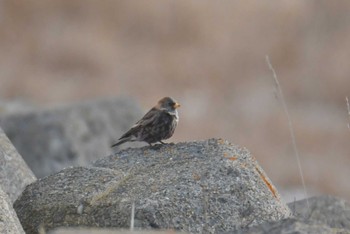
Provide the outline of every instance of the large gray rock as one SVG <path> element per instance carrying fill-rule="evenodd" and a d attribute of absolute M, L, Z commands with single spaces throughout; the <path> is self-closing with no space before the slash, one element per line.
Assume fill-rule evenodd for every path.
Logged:
<path fill-rule="evenodd" d="M 63 107 L 22 113 L 16 113 L 0 117 L 0 125 L 29 166 L 37 177 L 42 177 L 58 171 L 68 166 L 77 165 L 86 165 L 95 160 L 102 155 L 108 155 L 110 152 L 110 145 L 116 141 L 121 135 L 126 130 L 138 119 L 142 116 L 140 109 L 133 100 L 125 98 L 112 99 L 81 103 Z"/>
<path fill-rule="evenodd" d="M 37 233 L 38 227 L 43 227 L 47 230 L 62 226 L 86 226 L 128 228 L 130 224 L 131 211 L 132 204 L 135 203 L 135 228 L 147 228 L 173 229 L 195 233 L 218 233 L 242 227 L 247 227 L 269 221 L 274 221 L 290 216 L 290 210 L 284 203 L 272 184 L 256 161 L 247 150 L 236 147 L 223 140 L 212 139 L 204 141 L 172 144 L 152 148 L 148 147 L 129 149 L 121 151 L 116 154 L 97 161 L 89 168 L 78 167 L 74 168 L 68 168 L 56 174 L 42 179 L 28 186 L 19 199 L 15 202 L 14 206 L 24 228 L 27 233 Z"/>
<path fill-rule="evenodd" d="M 307 234 L 328 234 L 332 233 L 337 234 L 349 234 L 350 232 L 348 230 L 342 229 L 332 228 L 323 223 L 312 220 L 299 219 L 293 218 L 288 218 L 277 222 L 270 222 L 262 224 L 258 226 L 252 227 L 246 230 L 240 230 L 232 233 L 235 234 L 279 234 L 283 233 L 288 234 Z M 232 232 L 226 234 L 231 234 Z"/>
<path fill-rule="evenodd" d="M 169 231 L 165 230 L 166 231 L 153 231 L 155 230 L 149 231 L 142 230 L 138 231 L 131 231 L 123 229 L 116 229 L 96 228 L 60 228 L 49 232 L 49 234 L 174 234 L 178 233 L 180 234 L 180 232 Z M 186 234 L 183 232 L 181 232 L 181 234 Z"/>
<path fill-rule="evenodd" d="M 24 231 L 21 225 L 13 208 L 12 207 L 12 203 L 5 192 L 0 188 L 0 233 L 3 234 L 24 234 Z"/>
<path fill-rule="evenodd" d="M 35 181 L 37 179 L 32 172 L 22 158 L 18 153 L 5 134 L 0 127 L 0 187 L 9 197 L 12 203 L 15 201 L 22 192 L 24 190 L 25 186 Z"/>
<path fill-rule="evenodd" d="M 308 201 L 310 207 L 308 207 L 307 198 L 302 200 L 294 202 L 288 204 L 292 210 L 295 216 L 301 219 L 306 219 L 321 222 L 327 225 L 332 228 L 346 229 L 350 231 L 350 203 L 343 199 L 338 198 L 324 195 L 325 196 L 318 196 L 309 198 Z"/>
<path fill-rule="evenodd" d="M 308 233 L 312 234 L 329 233 L 350 233 L 350 204 L 345 200 L 329 196 L 319 196 L 294 202 L 288 204 L 294 215 L 294 217 L 289 218 L 274 222 L 268 222 L 248 229 L 236 231 L 235 234 L 268 234 L 291 233 Z"/>
<path fill-rule="evenodd" d="M 29 102 L 26 100 L 6 100 L 0 99 L 0 115 L 5 115 L 21 113 L 25 112 L 32 111 L 37 108 L 33 103 Z"/>

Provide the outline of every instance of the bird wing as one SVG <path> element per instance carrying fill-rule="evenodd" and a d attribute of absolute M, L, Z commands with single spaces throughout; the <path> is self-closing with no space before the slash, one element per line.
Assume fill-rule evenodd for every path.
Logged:
<path fill-rule="evenodd" d="M 134 126 L 138 125 L 145 126 L 149 124 L 154 122 L 157 118 L 159 115 L 159 111 L 161 110 L 154 108 L 153 108 L 148 112 L 146 113 L 142 119 L 137 122 Z"/>
<path fill-rule="evenodd" d="M 135 137 L 140 129 L 141 128 L 155 121 L 157 118 L 159 110 L 155 108 L 153 108 L 143 116 L 135 125 L 131 127 L 131 129 L 121 136 L 119 139 L 120 140 L 124 138 L 128 138 L 134 135 Z"/>

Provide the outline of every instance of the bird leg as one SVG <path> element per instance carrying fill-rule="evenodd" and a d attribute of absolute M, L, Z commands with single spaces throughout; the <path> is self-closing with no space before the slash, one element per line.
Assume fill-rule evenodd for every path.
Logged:
<path fill-rule="evenodd" d="M 164 145 L 160 144 L 153 144 L 155 145 L 151 145 L 150 148 L 150 149 L 154 150 L 158 150 Z"/>
<path fill-rule="evenodd" d="M 167 143 L 164 143 L 164 142 L 160 140 L 159 142 L 163 145 L 167 145 Z"/>

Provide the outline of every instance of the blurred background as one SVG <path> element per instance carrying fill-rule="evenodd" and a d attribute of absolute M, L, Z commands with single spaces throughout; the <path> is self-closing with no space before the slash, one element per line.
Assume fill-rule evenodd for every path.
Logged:
<path fill-rule="evenodd" d="M 180 124 L 171 141 L 187 141 L 218 137 L 226 139 L 235 144 L 248 148 L 257 159 L 287 201 L 304 197 L 287 121 L 270 72 L 264 57 L 269 56 L 283 90 L 294 127 L 308 194 L 330 194 L 350 199 L 350 130 L 347 126 L 349 118 L 344 97 L 350 96 L 350 1 L 303 0 L 261 1 L 195 1 L 179 0 L 175 1 L 79 0 L 41 0 L 1 0 L 0 5 L 0 99 L 5 100 L 20 100 L 42 106 L 51 106 L 109 96 L 129 96 L 137 100 L 145 112 L 164 96 L 172 96 L 182 104 L 180 110 Z"/>

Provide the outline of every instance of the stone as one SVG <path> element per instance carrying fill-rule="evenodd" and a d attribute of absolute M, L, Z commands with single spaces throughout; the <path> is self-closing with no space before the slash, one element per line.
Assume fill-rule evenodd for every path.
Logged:
<path fill-rule="evenodd" d="M 46 109 L 29 111 L 22 113 L 17 113 L 0 116 L 0 125 L 35 175 L 39 178 L 49 175 L 69 166 L 83 166 L 88 164 L 102 156 L 111 153 L 111 144 L 115 142 L 120 136 L 142 116 L 139 106 L 132 100 L 128 98 L 113 98 L 86 102 L 64 106 Z"/>
<path fill-rule="evenodd" d="M 13 100 L 6 100 L 0 99 L 0 115 L 6 115 L 25 112 L 32 111 L 38 107 L 34 105 L 34 104 L 26 100 L 17 99 Z"/>
<path fill-rule="evenodd" d="M 270 222 L 262 224 L 258 226 L 252 227 L 246 230 L 241 230 L 233 232 L 233 234 L 270 234 L 293 233 L 304 233 L 312 234 L 333 233 L 346 234 L 350 233 L 348 230 L 332 228 L 323 223 L 312 220 L 308 220 L 292 218 L 288 218 L 275 222 Z"/>
<path fill-rule="evenodd" d="M 135 207 L 134 222 L 135 229 L 172 229 L 192 233 L 219 233 L 248 227 L 270 221 L 276 221 L 290 216 L 290 211 L 271 182 L 258 164 L 255 158 L 245 149 L 240 148 L 220 139 L 210 139 L 210 140 L 161 145 L 125 149 L 107 157 L 96 161 L 89 167 L 77 167 L 67 168 L 56 174 L 43 178 L 28 186 L 21 196 L 14 205 L 26 233 L 37 233 L 39 228 L 44 227 L 46 231 L 63 226 L 76 226 L 130 228 L 132 205 Z"/>
<path fill-rule="evenodd" d="M 312 234 L 327 233 L 350 233 L 350 204 L 346 201 L 342 199 L 326 195 L 322 195 L 290 203 L 288 205 L 293 213 L 293 217 L 273 222 L 269 222 L 253 227 L 247 229 L 237 230 L 234 234 L 268 234 L 291 233 L 308 233 Z"/>
<path fill-rule="evenodd" d="M 298 201 L 289 203 L 288 205 L 293 212 L 295 216 L 301 219 L 305 219 L 314 220 L 325 224 L 332 228 L 346 229 L 350 231 L 350 203 L 343 199 L 326 195 L 322 195 L 305 199 Z"/>
<path fill-rule="evenodd" d="M 12 206 L 12 202 L 11 201 L 5 192 L 0 188 L 0 233 L 3 234 L 23 234 L 25 233 Z"/>
<path fill-rule="evenodd" d="M 5 134 L 1 128 L 0 131 L 0 186 L 2 189 L 8 196 L 12 203 L 15 201 L 22 192 L 24 190 L 25 186 L 35 181 L 37 179 L 32 172 L 12 144 Z"/>
<path fill-rule="evenodd" d="M 149 231 L 143 231 L 145 230 L 139 231 L 133 231 L 121 229 L 116 229 L 96 228 L 60 228 L 49 232 L 49 234 L 174 234 L 179 233 L 181 232 L 177 232 L 171 231 L 172 232 L 166 231 L 153 231 L 155 230 Z M 182 232 L 180 233 L 182 234 L 186 234 Z"/>

